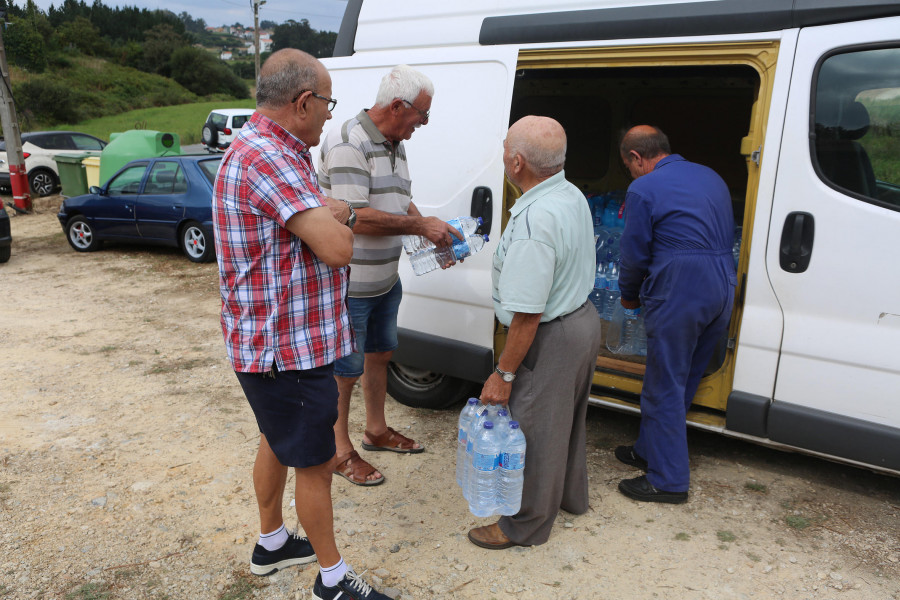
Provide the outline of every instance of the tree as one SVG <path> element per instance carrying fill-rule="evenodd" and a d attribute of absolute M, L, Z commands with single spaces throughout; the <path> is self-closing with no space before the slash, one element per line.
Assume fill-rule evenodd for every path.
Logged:
<path fill-rule="evenodd" d="M 171 56 L 171 75 L 174 80 L 190 91 L 198 95 L 204 96 L 217 93 L 224 93 L 238 99 L 249 98 L 249 91 L 246 85 L 229 67 L 225 62 L 218 59 L 207 51 L 189 46 L 185 46 L 174 51 Z"/>
<path fill-rule="evenodd" d="M 107 53 L 107 48 L 99 34 L 99 30 L 86 17 L 78 16 L 72 21 L 62 24 L 58 29 L 58 36 L 62 47 L 70 46 L 76 48 L 83 53 L 89 55 L 98 55 Z"/>
<path fill-rule="evenodd" d="M 299 22 L 291 20 L 275 27 L 272 36 L 272 47 L 273 51 L 285 48 L 295 48 L 305 51 L 314 56 L 320 58 L 332 56 L 337 34 L 332 32 L 321 32 L 311 28 L 307 19 L 303 19 Z"/>
<path fill-rule="evenodd" d="M 44 38 L 38 31 L 33 22 L 25 18 L 11 17 L 3 35 L 7 54 L 8 62 L 26 70 L 38 73 L 43 72 L 47 66 L 47 59 Z"/>
<path fill-rule="evenodd" d="M 143 57 L 141 69 L 148 72 L 160 74 L 166 76 L 170 76 L 171 72 L 170 58 L 175 50 L 187 46 L 187 41 L 168 24 L 160 24 L 155 26 L 146 33 L 143 48 Z"/>

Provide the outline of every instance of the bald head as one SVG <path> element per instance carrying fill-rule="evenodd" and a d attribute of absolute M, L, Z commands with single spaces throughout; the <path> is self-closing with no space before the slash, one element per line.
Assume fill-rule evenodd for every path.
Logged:
<path fill-rule="evenodd" d="M 639 125 L 630 129 L 624 136 L 620 145 L 620 153 L 623 157 L 629 155 L 632 151 L 636 152 L 643 158 L 651 159 L 671 154 L 671 150 L 667 136 L 662 131 L 655 127 L 648 125 Z"/>
<path fill-rule="evenodd" d="M 528 168 L 536 178 L 545 179 L 561 171 L 564 167 L 567 142 L 564 129 L 556 120 L 546 117 L 530 115 L 522 118 L 509 128 L 506 139 L 507 151 L 511 156 L 518 154 L 523 158 Z"/>
<path fill-rule="evenodd" d="M 320 75 L 325 71 L 324 66 L 314 57 L 302 51 L 290 48 L 286 48 L 275 52 L 264 63 L 261 68 L 257 84 L 256 97 L 257 106 L 262 108 L 277 109 L 289 104 L 301 90 L 318 90 Z"/>

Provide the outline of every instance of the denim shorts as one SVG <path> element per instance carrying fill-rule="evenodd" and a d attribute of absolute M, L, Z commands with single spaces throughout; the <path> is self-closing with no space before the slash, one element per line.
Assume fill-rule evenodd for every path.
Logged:
<path fill-rule="evenodd" d="M 399 278 L 390 291 L 380 296 L 364 298 L 349 297 L 348 302 L 349 314 L 357 351 L 339 359 L 335 363 L 334 375 L 344 377 L 360 377 L 364 371 L 364 353 L 372 353 L 392 351 L 398 347 L 397 330 L 397 317 L 402 294 L 402 286 Z"/>
<path fill-rule="evenodd" d="M 256 418 L 261 433 L 265 436 L 277 459 L 284 466 L 302 468 L 324 464 L 334 456 L 336 449 L 333 428 L 338 416 L 337 400 L 338 392 L 333 373 L 333 364 L 307 370 L 277 371 L 273 365 L 272 371 L 264 373 L 235 372 Z"/>

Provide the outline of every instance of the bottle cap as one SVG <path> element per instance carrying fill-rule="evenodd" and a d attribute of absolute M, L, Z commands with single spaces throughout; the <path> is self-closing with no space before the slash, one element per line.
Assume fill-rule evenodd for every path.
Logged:
<path fill-rule="evenodd" d="M 489 242 L 489 237 L 488 235 L 484 235 L 483 238 L 485 243 Z"/>
<path fill-rule="evenodd" d="M 519 423 L 516 421 L 510 421 L 509 423 L 509 427 L 512 429 L 518 429 L 519 427 Z"/>
<path fill-rule="evenodd" d="M 509 414 L 507 410 L 504 408 L 502 408 L 498 410 L 498 416 L 506 416 Z"/>
<path fill-rule="evenodd" d="M 492 421 L 487 421 L 485 422 L 484 423 L 484 428 L 487 429 L 493 429 L 494 425 Z"/>
<path fill-rule="evenodd" d="M 468 399 L 467 404 L 474 405 L 478 403 L 480 399 L 472 397 Z"/>

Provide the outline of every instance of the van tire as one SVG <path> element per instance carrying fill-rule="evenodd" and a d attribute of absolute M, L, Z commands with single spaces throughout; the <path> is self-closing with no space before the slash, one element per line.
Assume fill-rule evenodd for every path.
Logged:
<path fill-rule="evenodd" d="M 418 369 L 392 362 L 388 364 L 387 383 L 387 391 L 396 400 L 403 405 L 415 408 L 438 409 L 447 408 L 465 399 L 475 391 L 475 384 L 469 381 L 422 369 Z"/>

